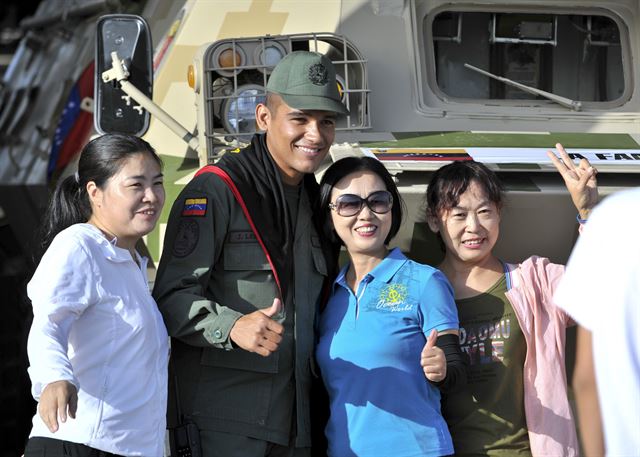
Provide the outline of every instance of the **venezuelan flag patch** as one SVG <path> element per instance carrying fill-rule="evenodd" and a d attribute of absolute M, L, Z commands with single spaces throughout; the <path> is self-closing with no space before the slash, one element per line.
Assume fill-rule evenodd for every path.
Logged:
<path fill-rule="evenodd" d="M 184 206 L 181 215 L 184 216 L 205 216 L 207 208 L 207 198 L 189 198 L 185 199 Z"/>

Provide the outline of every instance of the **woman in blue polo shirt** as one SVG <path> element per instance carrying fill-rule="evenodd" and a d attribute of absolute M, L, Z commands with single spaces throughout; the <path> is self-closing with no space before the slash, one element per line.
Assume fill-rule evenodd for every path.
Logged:
<path fill-rule="evenodd" d="M 409 260 L 397 249 L 389 250 L 387 245 L 399 229 L 402 217 L 402 202 L 392 178 L 384 166 L 375 159 L 350 157 L 336 162 L 326 172 L 321 182 L 321 208 L 325 217 L 323 230 L 327 236 L 345 245 L 350 261 L 339 273 L 332 288 L 332 294 L 319 320 L 319 338 L 316 355 L 329 396 L 331 413 L 326 429 L 329 456 L 341 457 L 358 456 L 439 456 L 453 453 L 451 438 L 440 412 L 440 388 L 450 388 L 466 380 L 466 367 L 458 346 L 458 319 L 451 287 L 442 273 L 435 269 Z"/>

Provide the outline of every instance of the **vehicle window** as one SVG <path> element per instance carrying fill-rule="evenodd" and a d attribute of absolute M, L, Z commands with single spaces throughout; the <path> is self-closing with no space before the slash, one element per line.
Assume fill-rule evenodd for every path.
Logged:
<path fill-rule="evenodd" d="M 426 15 L 422 22 L 426 49 L 431 49 L 435 67 L 435 82 L 440 92 L 457 101 L 485 99 L 492 100 L 544 100 L 545 97 L 527 92 L 469 68 L 465 64 L 528 86 L 574 100 L 586 102 L 623 102 L 631 95 L 625 93 L 625 81 L 623 65 L 623 51 L 620 28 L 614 19 L 603 15 L 541 14 L 473 11 L 443 11 L 433 15 Z"/>

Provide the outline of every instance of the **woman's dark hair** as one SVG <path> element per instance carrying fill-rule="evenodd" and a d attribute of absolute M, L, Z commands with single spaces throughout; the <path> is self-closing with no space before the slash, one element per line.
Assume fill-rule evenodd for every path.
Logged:
<path fill-rule="evenodd" d="M 433 174 L 426 193 L 426 216 L 438 216 L 457 205 L 460 199 L 471 183 L 475 181 L 485 193 L 488 199 L 500 209 L 503 204 L 503 186 L 496 174 L 483 164 L 475 161 L 459 161 L 441 167 Z"/>
<path fill-rule="evenodd" d="M 380 177 L 385 184 L 386 190 L 390 192 L 393 198 L 393 205 L 391 211 L 392 219 L 390 231 L 385 241 L 386 245 L 397 234 L 402 222 L 404 210 L 404 202 L 399 193 L 396 185 L 392 177 L 384 165 L 376 159 L 369 157 L 347 157 L 337 161 L 329 167 L 323 176 L 320 182 L 320 200 L 319 204 L 321 212 L 321 224 L 324 235 L 330 240 L 335 243 L 342 243 L 334 230 L 330 214 L 329 204 L 331 203 L 331 193 L 336 184 L 346 176 L 352 173 L 363 171 L 369 171 Z"/>
<path fill-rule="evenodd" d="M 67 177 L 58 183 L 44 215 L 41 231 L 40 257 L 46 250 L 55 236 L 64 229 L 74 224 L 88 221 L 92 213 L 90 201 L 86 189 L 87 183 L 93 181 L 98 188 L 103 188 L 106 182 L 119 171 L 124 161 L 130 157 L 141 153 L 150 155 L 162 168 L 162 162 L 152 146 L 147 142 L 135 136 L 120 134 L 107 134 L 94 139 L 85 145 L 80 155 L 77 173 Z"/>

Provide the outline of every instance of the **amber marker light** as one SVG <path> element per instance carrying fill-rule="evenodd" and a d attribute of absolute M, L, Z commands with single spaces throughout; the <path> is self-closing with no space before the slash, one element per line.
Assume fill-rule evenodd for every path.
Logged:
<path fill-rule="evenodd" d="M 345 101 L 345 91 L 344 93 L 345 84 L 343 79 L 340 75 L 336 75 L 336 81 L 338 92 L 342 102 L 344 103 Z"/>
<path fill-rule="evenodd" d="M 237 52 L 230 48 L 221 52 L 218 57 L 218 63 L 221 68 L 230 68 L 235 67 L 241 64 L 242 59 L 241 55 Z"/>
<path fill-rule="evenodd" d="M 195 78 L 196 80 L 195 71 L 193 65 L 189 65 L 187 71 L 187 81 L 189 86 L 193 89 L 195 88 Z"/>
<path fill-rule="evenodd" d="M 245 51 L 239 46 L 232 43 L 223 43 L 220 45 L 216 46 L 212 56 L 210 58 L 211 65 L 221 76 L 231 77 L 241 72 L 247 61 Z"/>

